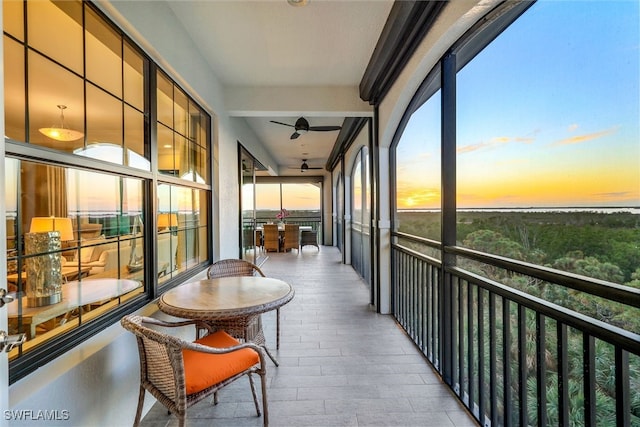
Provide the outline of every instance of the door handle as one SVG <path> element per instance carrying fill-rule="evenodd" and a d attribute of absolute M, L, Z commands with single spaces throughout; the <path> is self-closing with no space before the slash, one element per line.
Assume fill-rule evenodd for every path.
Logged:
<path fill-rule="evenodd" d="M 26 342 L 26 334 L 23 333 L 14 335 L 9 335 L 4 331 L 0 331 L 0 352 L 11 352 L 14 348 L 23 344 Z"/>
<path fill-rule="evenodd" d="M 5 304 L 10 303 L 14 300 L 13 296 L 7 294 L 7 293 L 6 289 L 0 289 L 0 308 L 4 306 Z"/>

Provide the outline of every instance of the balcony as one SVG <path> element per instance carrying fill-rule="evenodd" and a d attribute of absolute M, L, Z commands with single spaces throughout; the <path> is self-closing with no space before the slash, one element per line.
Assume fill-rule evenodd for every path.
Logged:
<path fill-rule="evenodd" d="M 281 366 L 268 365 L 269 385 L 268 391 L 270 424 L 274 426 L 353 426 L 376 425 L 429 426 L 476 426 L 475 422 L 427 362 L 421 352 L 391 316 L 377 314 L 369 306 L 369 288 L 358 276 L 351 266 L 342 264 L 340 251 L 333 247 L 324 247 L 319 251 L 312 247 L 305 247 L 301 253 L 270 253 L 267 262 L 261 267 L 267 276 L 280 278 L 294 285 L 296 295 L 293 301 L 281 309 L 281 348 L 276 353 Z M 187 425 L 262 425 L 262 418 L 255 417 L 255 410 L 246 380 L 241 380 L 220 392 L 220 403 L 213 407 L 208 400 L 189 409 Z M 140 425 L 148 427 L 176 425 L 177 419 L 156 403 Z M 275 312 L 263 315 L 267 344 L 275 348 Z"/>

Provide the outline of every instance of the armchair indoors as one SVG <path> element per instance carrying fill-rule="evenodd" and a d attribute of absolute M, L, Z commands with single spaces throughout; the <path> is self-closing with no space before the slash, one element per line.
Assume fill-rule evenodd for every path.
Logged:
<path fill-rule="evenodd" d="M 264 224 L 263 229 L 263 247 L 266 252 L 273 251 L 279 252 L 280 244 L 280 238 L 277 224 Z"/>
<path fill-rule="evenodd" d="M 164 328 L 185 326 L 194 324 L 209 329 L 204 323 L 196 321 L 187 321 L 172 323 L 136 315 L 128 315 L 121 319 L 122 326 L 136 336 L 138 345 L 140 364 L 140 392 L 134 426 L 139 425 L 146 391 L 148 391 L 171 412 L 177 417 L 179 426 L 184 426 L 187 408 L 213 394 L 213 404 L 218 404 L 217 393 L 220 389 L 243 376 L 248 375 L 257 415 L 261 414 L 252 374 L 256 373 L 261 376 L 262 403 L 264 412 L 263 424 L 268 426 L 268 415 L 266 381 L 266 371 L 262 349 L 253 343 L 241 343 L 223 331 L 217 331 L 193 342 L 189 342 L 145 326 L 152 325 Z"/>
<path fill-rule="evenodd" d="M 291 249 L 296 249 L 299 253 L 300 245 L 300 240 L 299 225 L 295 224 L 285 224 L 284 241 L 283 248 L 285 252 Z"/>

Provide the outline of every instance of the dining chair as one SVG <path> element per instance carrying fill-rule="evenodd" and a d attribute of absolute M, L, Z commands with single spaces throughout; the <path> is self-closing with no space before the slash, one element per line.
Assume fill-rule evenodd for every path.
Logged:
<path fill-rule="evenodd" d="M 284 251 L 291 249 L 296 249 L 299 253 L 300 245 L 300 241 L 299 224 L 285 224 L 284 239 L 284 246 L 283 244 Z"/>
<path fill-rule="evenodd" d="M 257 275 L 262 277 L 266 277 L 260 268 L 251 262 L 241 259 L 225 259 L 214 262 L 207 271 L 207 278 L 214 278 L 240 276 L 252 276 Z M 276 348 L 279 349 L 280 339 L 280 308 L 276 308 Z M 270 353 L 267 354 L 271 357 Z"/>
<path fill-rule="evenodd" d="M 263 224 L 263 247 L 266 252 L 273 251 L 279 252 L 280 246 L 280 237 L 277 224 Z"/>
<path fill-rule="evenodd" d="M 258 417 L 261 413 L 252 374 L 260 375 L 261 380 L 263 419 L 263 425 L 268 426 L 268 414 L 266 380 L 266 368 L 262 348 L 252 343 L 242 343 L 222 330 L 214 332 L 203 322 L 192 320 L 172 323 L 152 318 L 135 315 L 127 315 L 121 319 L 121 325 L 136 336 L 138 346 L 140 366 L 140 386 L 138 403 L 134 426 L 140 423 L 145 395 L 147 390 L 172 413 L 177 417 L 179 426 L 184 426 L 187 408 L 212 395 L 214 405 L 218 403 L 217 392 L 224 387 L 245 375 L 248 376 Z M 150 327 L 170 328 L 187 326 L 193 324 L 206 328 L 212 333 L 192 343 Z"/>

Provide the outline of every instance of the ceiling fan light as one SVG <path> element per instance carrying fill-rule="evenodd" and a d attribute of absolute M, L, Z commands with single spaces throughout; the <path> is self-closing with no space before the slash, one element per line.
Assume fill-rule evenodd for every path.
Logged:
<path fill-rule="evenodd" d="M 287 0 L 287 3 L 292 6 L 297 7 L 305 6 L 307 5 L 309 0 Z"/>

